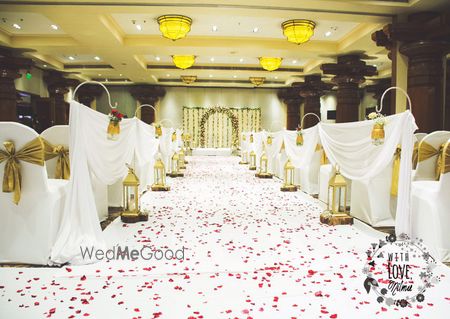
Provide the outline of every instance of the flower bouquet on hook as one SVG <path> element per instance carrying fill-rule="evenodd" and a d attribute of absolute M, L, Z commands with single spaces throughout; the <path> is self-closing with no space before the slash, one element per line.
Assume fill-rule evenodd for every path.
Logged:
<path fill-rule="evenodd" d="M 296 145 L 298 146 L 302 146 L 304 141 L 303 139 L 303 135 L 302 128 L 301 126 L 298 126 L 296 130 L 297 130 Z"/>
<path fill-rule="evenodd" d="M 387 121 L 384 115 L 378 112 L 373 112 L 368 115 L 368 119 L 374 122 L 374 123 L 371 134 L 372 144 L 376 146 L 382 145 L 384 142 L 385 137 L 385 133 L 384 128 L 387 123 Z"/>
<path fill-rule="evenodd" d="M 120 123 L 124 116 L 122 113 L 121 113 L 116 109 L 112 109 L 108 116 L 109 118 L 109 124 L 107 130 L 107 138 L 110 140 L 114 140 L 114 141 L 118 139 L 120 132 Z"/>

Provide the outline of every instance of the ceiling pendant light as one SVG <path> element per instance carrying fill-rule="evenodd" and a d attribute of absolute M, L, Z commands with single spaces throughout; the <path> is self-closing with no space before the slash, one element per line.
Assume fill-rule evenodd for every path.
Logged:
<path fill-rule="evenodd" d="M 191 29 L 192 19 L 186 16 L 178 15 L 164 15 L 157 18 L 159 25 L 160 30 L 163 36 L 164 37 L 170 39 L 174 41 L 184 38 Z"/>
<path fill-rule="evenodd" d="M 282 58 L 272 57 L 260 57 L 259 60 L 261 65 L 264 69 L 268 71 L 272 71 L 277 70 L 280 66 L 282 62 Z"/>
<path fill-rule="evenodd" d="M 302 19 L 296 19 L 292 20 L 289 20 L 282 23 L 282 27 L 284 36 L 286 36 L 288 41 L 293 43 L 300 44 L 307 42 L 311 37 L 314 33 L 314 29 L 316 25 L 313 21 Z"/>
<path fill-rule="evenodd" d="M 263 84 L 265 80 L 265 77 L 249 77 L 250 82 L 254 85 L 257 86 L 259 86 Z"/>
<path fill-rule="evenodd" d="M 189 68 L 194 64 L 195 60 L 196 57 L 193 55 L 173 55 L 172 58 L 175 65 L 177 67 L 181 69 L 185 69 Z"/>
<path fill-rule="evenodd" d="M 180 77 L 183 83 L 188 84 L 188 85 L 191 84 L 197 80 L 197 76 L 187 75 L 181 75 Z"/>

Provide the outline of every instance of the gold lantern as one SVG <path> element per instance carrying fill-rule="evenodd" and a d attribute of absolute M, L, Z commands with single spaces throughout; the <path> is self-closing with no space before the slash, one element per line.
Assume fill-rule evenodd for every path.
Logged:
<path fill-rule="evenodd" d="M 353 218 L 348 215 L 347 208 L 347 183 L 344 177 L 340 173 L 338 168 L 336 168 L 336 172 L 334 176 L 329 180 L 328 187 L 328 196 L 327 211 L 326 211 L 320 215 L 320 221 L 325 224 L 332 225 L 338 225 L 353 224 Z"/>
<path fill-rule="evenodd" d="M 191 29 L 192 19 L 186 16 L 180 15 L 164 15 L 157 18 L 162 35 L 166 38 L 173 40 L 173 41 L 184 38 Z"/>
<path fill-rule="evenodd" d="M 253 143 L 254 140 L 253 135 L 252 133 L 250 136 L 250 143 Z"/>
<path fill-rule="evenodd" d="M 178 165 L 179 169 L 184 169 L 186 168 L 185 163 L 185 154 L 183 148 L 181 148 L 178 154 Z"/>
<path fill-rule="evenodd" d="M 385 136 L 384 125 L 379 123 L 375 123 L 372 129 L 371 136 L 371 137 L 373 145 L 378 146 L 383 144 L 384 142 Z"/>
<path fill-rule="evenodd" d="M 267 136 L 267 145 L 272 145 L 272 138 L 273 140 L 272 136 L 268 135 L 270 136 Z"/>
<path fill-rule="evenodd" d="M 294 183 L 294 172 L 295 168 L 292 164 L 290 160 L 291 159 L 288 159 L 284 167 L 284 177 L 283 184 L 281 187 L 281 191 L 287 191 L 292 192 L 297 191 L 297 187 Z"/>
<path fill-rule="evenodd" d="M 166 176 L 165 167 L 163 162 L 161 158 L 159 157 L 156 161 L 154 165 L 154 183 L 151 187 L 152 192 L 153 191 L 168 191 L 170 190 L 170 186 L 166 185 Z"/>
<path fill-rule="evenodd" d="M 239 164 L 246 165 L 248 164 L 248 155 L 247 151 L 241 151 L 241 162 L 240 160 Z"/>
<path fill-rule="evenodd" d="M 175 142 L 177 137 L 175 130 L 172 134 L 171 138 L 172 142 Z"/>
<path fill-rule="evenodd" d="M 133 223 L 141 221 L 148 221 L 148 215 L 140 212 L 139 195 L 139 180 L 134 171 L 131 167 L 127 165 L 128 169 L 128 173 L 126 177 L 123 181 L 123 210 L 121 214 L 121 218 L 122 222 L 127 223 Z"/>
<path fill-rule="evenodd" d="M 289 20 L 282 23 L 282 27 L 284 36 L 286 37 L 288 41 L 293 43 L 300 44 L 307 42 L 311 37 L 314 33 L 314 30 L 316 25 L 313 21 L 302 19 L 292 19 L 294 20 Z"/>
<path fill-rule="evenodd" d="M 256 153 L 252 150 L 250 153 L 250 164 L 249 169 L 252 170 L 256 170 Z"/>
<path fill-rule="evenodd" d="M 183 173 L 179 171 L 179 155 L 176 153 L 175 152 L 171 159 L 171 171 L 168 175 L 171 177 L 183 177 L 184 175 Z"/>
<path fill-rule="evenodd" d="M 160 124 L 156 124 L 155 126 L 155 130 L 156 138 L 158 138 L 162 136 L 162 129 Z"/>
<path fill-rule="evenodd" d="M 296 143 L 297 146 L 302 146 L 304 142 L 302 129 L 300 128 L 301 129 L 297 130 Z"/>
<path fill-rule="evenodd" d="M 264 151 L 260 158 L 260 164 L 259 171 L 255 176 L 259 178 L 272 178 L 272 173 L 271 175 L 268 171 L 268 160 L 267 156 L 265 152 Z"/>

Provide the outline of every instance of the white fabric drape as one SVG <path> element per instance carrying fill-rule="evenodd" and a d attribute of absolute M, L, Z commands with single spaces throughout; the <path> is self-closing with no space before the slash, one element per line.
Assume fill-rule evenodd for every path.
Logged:
<path fill-rule="evenodd" d="M 68 185 L 63 217 L 55 245 L 52 250 L 51 260 L 56 263 L 70 262 L 75 265 L 90 262 L 82 259 L 80 247 L 104 248 L 104 244 L 95 205 L 90 174 L 95 174 L 101 183 L 110 185 L 124 178 L 127 173 L 126 163 L 134 165 L 141 170 L 142 185 L 147 184 L 148 178 L 144 172 L 151 169 L 147 168 L 143 169 L 144 164 L 151 162 L 157 149 L 158 141 L 154 137 L 154 129 L 136 118 L 123 120 L 120 124 L 121 131 L 117 141 L 107 140 L 106 131 L 109 121 L 108 116 L 95 111 L 73 100 L 70 105 L 70 146 L 71 178 Z"/>
<path fill-rule="evenodd" d="M 390 164 L 397 146 L 401 144 L 401 156 L 396 215 L 396 234 L 402 233 L 411 234 L 410 205 L 411 195 L 410 197 L 413 142 L 413 133 L 417 128 L 414 118 L 410 112 L 406 112 L 386 117 L 385 133 L 386 137 L 383 145 L 375 146 L 371 143 L 371 132 L 373 125 L 372 121 L 332 124 L 320 123 L 318 127 L 321 142 L 331 164 L 339 165 L 341 173 L 346 177 L 353 180 L 359 180 L 371 178 L 377 175 Z"/>

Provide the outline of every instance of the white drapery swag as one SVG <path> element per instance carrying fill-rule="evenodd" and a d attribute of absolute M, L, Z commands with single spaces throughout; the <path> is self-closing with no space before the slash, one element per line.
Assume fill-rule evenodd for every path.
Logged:
<path fill-rule="evenodd" d="M 70 152 L 71 176 L 67 188 L 66 200 L 61 224 L 55 245 L 52 250 L 51 261 L 58 264 L 69 262 L 73 264 L 85 264 L 93 261 L 82 259 L 80 247 L 99 249 L 105 248 L 95 203 L 90 174 L 94 174 L 104 184 L 111 185 L 124 178 L 127 173 L 126 163 L 135 164 L 137 174 L 142 178 L 141 185 L 149 184 L 148 170 L 154 171 L 148 166 L 153 161 L 158 147 L 158 141 L 155 137 L 154 128 L 136 118 L 122 120 L 120 124 L 121 131 L 117 141 L 108 140 L 106 132 L 109 121 L 108 116 L 93 110 L 73 100 L 70 104 L 70 142 L 69 146 Z"/>
<path fill-rule="evenodd" d="M 371 141 L 371 132 L 373 125 L 372 121 L 333 124 L 325 123 L 317 124 L 321 143 L 331 164 L 339 166 L 342 174 L 349 179 L 358 180 L 372 178 L 381 173 L 392 161 L 397 146 L 401 144 L 401 154 L 395 227 L 397 235 L 403 233 L 411 236 L 411 209 L 410 205 L 411 199 L 411 178 L 413 143 L 413 134 L 417 127 L 415 120 L 410 111 L 386 117 L 385 133 L 386 137 L 383 145 L 374 146 Z"/>

